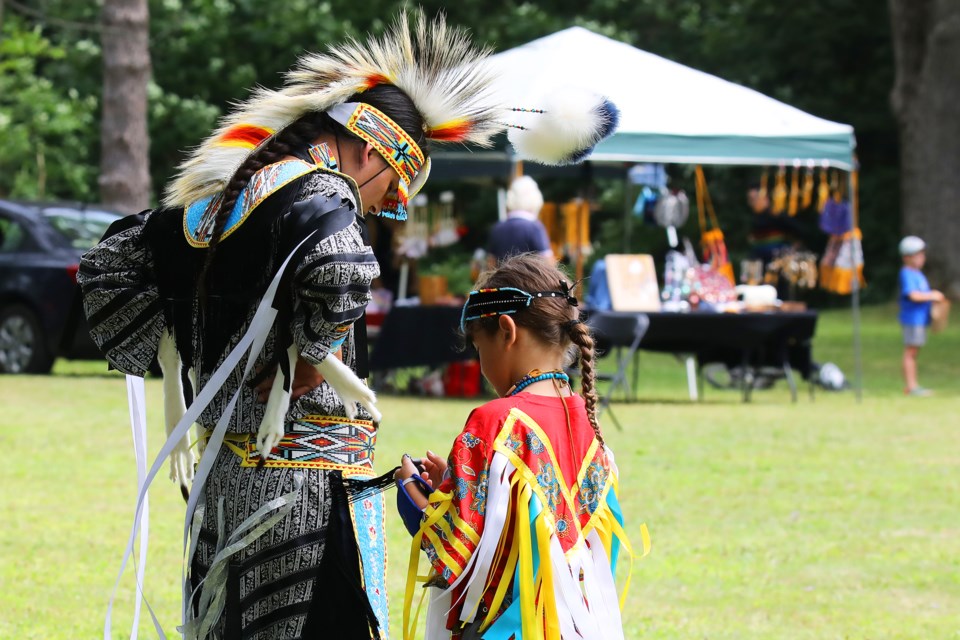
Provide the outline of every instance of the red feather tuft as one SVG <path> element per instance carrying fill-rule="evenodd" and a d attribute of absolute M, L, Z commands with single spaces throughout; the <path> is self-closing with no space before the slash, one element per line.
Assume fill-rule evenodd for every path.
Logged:
<path fill-rule="evenodd" d="M 462 142 L 468 137 L 472 129 L 471 123 L 467 122 L 461 122 L 456 124 L 430 129 L 427 133 L 427 137 L 433 140 L 444 142 Z"/>
<path fill-rule="evenodd" d="M 273 132 L 269 129 L 255 125 L 245 124 L 240 124 L 232 127 L 225 132 L 220 138 L 218 142 L 221 144 L 228 144 L 240 146 L 248 146 L 253 149 L 266 139 L 271 136 Z"/>
<path fill-rule="evenodd" d="M 370 89 L 376 86 L 383 84 L 391 84 L 389 78 L 381 74 L 374 74 L 367 76 L 364 82 L 365 89 Z"/>

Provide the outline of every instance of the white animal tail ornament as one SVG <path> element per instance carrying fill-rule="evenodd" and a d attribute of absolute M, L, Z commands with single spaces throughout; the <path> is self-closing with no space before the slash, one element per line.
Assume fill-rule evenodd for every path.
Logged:
<path fill-rule="evenodd" d="M 164 329 L 159 343 L 157 357 L 163 376 L 164 410 L 165 431 L 168 438 L 186 412 L 181 374 L 182 366 L 181 360 L 177 352 L 174 338 L 169 329 Z M 188 497 L 191 483 L 193 479 L 195 459 L 190 446 L 189 433 L 180 440 L 170 456 L 170 479 L 179 485 L 185 501 Z"/>

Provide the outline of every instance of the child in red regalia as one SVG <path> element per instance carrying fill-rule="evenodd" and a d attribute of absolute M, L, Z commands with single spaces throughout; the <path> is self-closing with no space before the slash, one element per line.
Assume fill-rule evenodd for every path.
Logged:
<path fill-rule="evenodd" d="M 596 418 L 592 340 L 588 327 L 581 322 L 569 281 L 553 264 L 532 253 L 508 260 L 483 278 L 464 306 L 462 331 L 479 353 L 482 372 L 500 397 L 472 411 L 447 460 L 429 452 L 420 464 L 405 455 L 398 473 L 398 508 L 415 541 L 404 620 L 404 638 L 411 638 L 417 621 L 409 622 L 418 551 L 422 547 L 432 564 L 430 599 L 426 637 L 463 639 L 623 638 L 614 574 L 619 547 L 629 550 L 617 497 L 617 473 L 612 454 L 605 445 Z M 572 392 L 564 367 L 572 353 L 579 356 L 582 378 L 582 396 Z M 646 529 L 641 529 L 646 549 Z"/>

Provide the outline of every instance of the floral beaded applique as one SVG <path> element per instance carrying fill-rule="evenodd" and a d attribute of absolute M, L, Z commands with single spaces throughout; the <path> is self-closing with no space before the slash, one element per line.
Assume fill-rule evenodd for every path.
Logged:
<path fill-rule="evenodd" d="M 537 480 L 547 500 L 547 508 L 552 512 L 556 511 L 561 501 L 561 495 L 560 484 L 557 477 L 553 463 L 549 462 L 542 462 L 540 468 L 540 472 L 537 476 Z"/>
<path fill-rule="evenodd" d="M 471 494 L 470 487 L 472 483 L 461 477 L 457 477 L 455 480 L 454 495 L 458 500 L 462 500 Z"/>
<path fill-rule="evenodd" d="M 482 442 L 478 437 L 473 434 L 468 432 L 464 432 L 460 438 L 462 443 L 467 447 L 472 449 L 476 446 Z"/>
<path fill-rule="evenodd" d="M 531 453 L 535 455 L 541 455 L 545 450 L 544 444 L 535 433 L 531 432 L 526 435 L 526 443 L 529 448 Z"/>
<path fill-rule="evenodd" d="M 576 509 L 578 515 L 590 517 L 599 507 L 611 472 L 606 457 L 600 447 L 596 453 L 593 460 L 581 471 L 581 477 L 578 484 L 579 490 L 576 496 Z"/>
<path fill-rule="evenodd" d="M 523 445 L 523 438 L 518 434 L 512 433 L 504 440 L 504 446 L 514 452 L 519 454 L 521 452 Z"/>
<path fill-rule="evenodd" d="M 470 505 L 471 510 L 477 512 L 480 517 L 485 516 L 487 499 L 488 481 L 488 470 L 484 469 L 479 475 L 476 483 L 472 501 Z"/>
<path fill-rule="evenodd" d="M 479 474 L 475 474 L 470 469 L 470 476 L 476 476 L 476 481 L 471 481 L 461 476 L 456 477 L 453 492 L 455 498 L 468 504 L 471 511 L 475 512 L 482 517 L 485 513 L 488 481 L 488 471 L 485 467 Z"/>

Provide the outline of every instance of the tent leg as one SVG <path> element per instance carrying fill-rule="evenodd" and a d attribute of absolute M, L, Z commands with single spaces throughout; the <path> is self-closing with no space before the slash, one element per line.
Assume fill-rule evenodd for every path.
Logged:
<path fill-rule="evenodd" d="M 410 266 L 406 258 L 404 258 L 401 264 L 400 271 L 398 292 L 397 299 L 402 300 L 406 299 L 408 291 L 408 286 Z"/>
<path fill-rule="evenodd" d="M 623 181 L 624 201 L 624 237 L 623 254 L 630 254 L 632 226 L 632 206 L 630 197 L 631 193 L 629 177 L 629 167 L 625 172 Z"/>
<path fill-rule="evenodd" d="M 861 329 L 860 300 L 860 270 L 863 264 L 862 243 L 853 238 L 854 246 L 852 266 L 853 270 L 851 298 L 853 327 L 853 342 L 855 365 L 855 391 L 857 402 L 862 403 L 863 384 Z M 849 192 L 851 196 L 853 229 L 859 229 L 859 180 L 858 171 L 856 167 L 849 173 Z M 856 156 L 854 158 L 856 166 Z"/>
<path fill-rule="evenodd" d="M 858 273 L 854 272 L 851 301 L 852 305 L 853 325 L 853 342 L 855 366 L 855 378 L 854 383 L 856 398 L 858 403 L 862 402 L 863 382 L 862 359 L 861 326 L 859 279 Z"/>
<path fill-rule="evenodd" d="M 688 389 L 688 395 L 690 400 L 695 402 L 699 400 L 698 387 L 698 377 L 694 356 L 688 355 L 684 359 L 686 370 Z"/>

